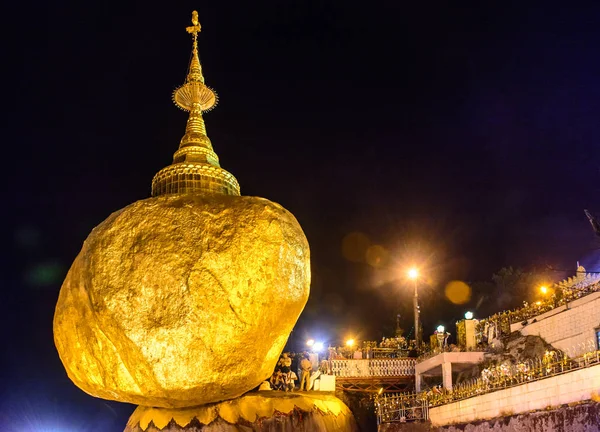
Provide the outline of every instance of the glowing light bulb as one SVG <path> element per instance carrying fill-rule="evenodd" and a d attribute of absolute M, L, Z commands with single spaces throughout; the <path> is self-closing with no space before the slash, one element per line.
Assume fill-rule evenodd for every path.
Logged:
<path fill-rule="evenodd" d="M 408 270 L 408 275 L 409 279 L 414 280 L 415 280 L 419 277 L 419 273 L 418 269 L 413 267 Z"/>

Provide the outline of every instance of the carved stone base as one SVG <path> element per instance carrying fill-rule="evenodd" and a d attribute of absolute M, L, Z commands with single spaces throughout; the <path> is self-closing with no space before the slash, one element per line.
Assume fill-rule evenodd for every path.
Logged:
<path fill-rule="evenodd" d="M 352 414 L 346 405 L 332 394 L 326 394 L 315 392 L 285 393 L 271 391 L 250 393 L 233 400 L 198 407 L 182 409 L 173 409 L 138 407 L 130 418 L 124 432 L 263 432 L 286 431 L 321 432 L 358 432 L 358 426 Z"/>

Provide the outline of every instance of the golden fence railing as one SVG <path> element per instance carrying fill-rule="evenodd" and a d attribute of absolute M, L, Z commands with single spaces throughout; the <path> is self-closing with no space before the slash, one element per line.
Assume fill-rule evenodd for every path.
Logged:
<path fill-rule="evenodd" d="M 516 323 L 523 322 L 542 314 L 591 294 L 600 291 L 600 281 L 595 281 L 585 277 L 580 283 L 572 286 L 564 286 L 556 285 L 555 290 L 561 294 L 545 300 L 532 303 L 525 303 L 523 307 L 512 310 L 500 312 L 480 320 L 477 327 L 478 343 L 488 334 L 488 328 L 492 325 L 494 337 L 511 334 L 510 325 Z"/>
<path fill-rule="evenodd" d="M 429 391 L 423 395 L 429 402 L 430 406 L 435 406 L 453 402 L 491 392 L 547 378 L 579 369 L 585 368 L 593 365 L 600 364 L 600 351 L 596 350 L 575 358 L 570 358 L 561 351 L 548 351 L 543 358 L 538 358 L 510 365 L 503 364 L 483 370 L 480 377 L 458 384 L 450 391 L 443 389 L 436 391 Z"/>
<path fill-rule="evenodd" d="M 429 408 L 458 401 L 515 386 L 524 384 L 600 364 L 600 350 L 594 350 L 578 357 L 571 358 L 561 351 L 547 351 L 542 358 L 537 358 L 514 364 L 503 364 L 485 369 L 478 378 L 455 385 L 452 390 L 437 388 L 417 394 L 413 393 L 381 394 L 376 397 L 375 404 L 378 422 L 394 422 L 427 419 Z"/>

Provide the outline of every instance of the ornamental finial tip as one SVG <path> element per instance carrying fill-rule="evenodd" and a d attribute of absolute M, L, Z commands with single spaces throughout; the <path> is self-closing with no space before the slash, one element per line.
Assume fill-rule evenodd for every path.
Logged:
<path fill-rule="evenodd" d="M 193 26 L 186 27 L 186 31 L 194 36 L 194 40 L 197 36 L 197 35 L 201 30 L 201 26 L 199 22 L 198 16 L 198 12 L 194 10 L 192 13 L 192 22 Z"/>
<path fill-rule="evenodd" d="M 194 104 L 197 104 L 203 113 L 215 106 L 217 99 L 215 92 L 204 84 L 204 78 L 198 52 L 198 34 L 201 30 L 201 26 L 198 17 L 198 12 L 193 10 L 192 17 L 192 22 L 193 26 L 186 27 L 186 31 L 192 35 L 193 42 L 192 47 L 192 52 L 185 83 L 174 91 L 173 98 L 176 105 L 180 108 L 186 111 L 191 111 Z"/>

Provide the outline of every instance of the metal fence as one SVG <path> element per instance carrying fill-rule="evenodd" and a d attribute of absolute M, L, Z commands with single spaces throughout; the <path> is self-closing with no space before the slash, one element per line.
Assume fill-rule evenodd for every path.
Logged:
<path fill-rule="evenodd" d="M 429 420 L 429 404 L 426 398 L 422 398 L 419 394 L 411 393 L 403 393 L 389 396 L 385 394 L 378 396 L 375 400 L 375 407 L 377 418 L 378 427 L 381 423 L 424 421 Z"/>
<path fill-rule="evenodd" d="M 384 422 L 396 422 L 420 420 L 427 420 L 429 416 L 428 408 L 450 403 L 543 379 L 600 364 L 600 350 L 593 350 L 579 357 L 571 358 L 561 351 L 547 351 L 542 358 L 537 358 L 514 364 L 501 364 L 483 370 L 480 377 L 457 385 L 451 390 L 437 388 L 421 393 L 405 393 L 388 395 L 384 394 L 377 396 L 375 402 L 378 424 Z"/>
<path fill-rule="evenodd" d="M 435 406 L 453 402 L 491 392 L 547 378 L 600 363 L 600 351 L 595 350 L 576 358 L 570 358 L 561 351 L 547 351 L 544 357 L 530 360 L 511 365 L 503 364 L 483 370 L 480 377 L 465 382 L 454 386 L 452 390 L 441 389 L 428 391 L 421 396 L 428 400 L 430 406 Z"/>

